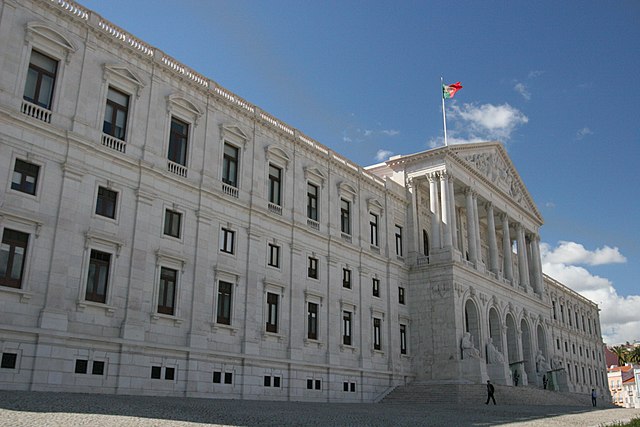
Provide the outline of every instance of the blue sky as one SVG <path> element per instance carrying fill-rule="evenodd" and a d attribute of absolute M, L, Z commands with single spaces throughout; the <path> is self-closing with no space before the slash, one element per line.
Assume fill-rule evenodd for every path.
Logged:
<path fill-rule="evenodd" d="M 447 84 L 461 81 L 464 88 L 446 103 L 449 143 L 494 140 L 502 141 L 546 221 L 541 231 L 545 272 L 600 304 L 604 339 L 610 344 L 640 340 L 640 203 L 637 198 L 640 181 L 640 1 L 468 1 L 446 2 L 416 1 L 325 1 L 85 0 L 80 3 L 332 149 L 364 166 L 378 162 L 386 156 L 413 153 L 443 144 L 440 90 L 441 75 Z"/>

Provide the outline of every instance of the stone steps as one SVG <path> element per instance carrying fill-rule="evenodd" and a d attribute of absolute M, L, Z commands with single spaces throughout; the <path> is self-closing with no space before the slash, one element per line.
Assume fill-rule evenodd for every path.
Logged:
<path fill-rule="evenodd" d="M 419 403 L 448 405 L 482 404 L 487 400 L 486 385 L 482 384 L 429 384 L 414 383 L 397 387 L 380 402 L 385 404 L 402 403 Z M 495 398 L 498 404 L 505 405 L 527 405 L 542 406 L 546 405 L 567 406 L 591 406 L 591 400 L 590 395 L 546 390 L 530 387 L 518 387 L 499 385 L 495 385 Z M 605 403 L 600 400 L 599 407 Z"/>

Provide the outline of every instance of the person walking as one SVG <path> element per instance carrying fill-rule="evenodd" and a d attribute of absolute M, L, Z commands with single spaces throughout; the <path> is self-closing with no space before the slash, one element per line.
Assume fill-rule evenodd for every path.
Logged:
<path fill-rule="evenodd" d="M 496 401 L 494 395 L 494 391 L 495 391 L 494 387 L 490 382 L 490 380 L 487 380 L 487 399 L 485 403 L 486 404 L 488 405 L 490 400 L 493 400 L 493 404 L 496 405 Z"/>
<path fill-rule="evenodd" d="M 595 407 L 596 407 L 597 392 L 592 388 L 591 394 L 592 406 Z"/>

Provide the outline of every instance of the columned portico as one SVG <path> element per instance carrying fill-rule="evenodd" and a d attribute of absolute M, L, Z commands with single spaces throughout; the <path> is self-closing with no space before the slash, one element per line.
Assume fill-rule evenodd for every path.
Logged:
<path fill-rule="evenodd" d="M 517 236 L 517 248 L 519 277 L 520 281 L 520 286 L 524 288 L 528 288 L 530 284 L 529 281 L 529 274 L 527 254 L 525 236 L 524 231 L 524 227 L 519 222 L 516 226 Z"/>
<path fill-rule="evenodd" d="M 490 271 L 497 275 L 499 273 L 498 254 L 498 250 L 496 238 L 495 220 L 494 216 L 493 205 L 490 201 L 485 204 L 487 215 L 488 235 L 489 251 Z"/>
<path fill-rule="evenodd" d="M 452 241 L 451 222 L 452 211 L 450 209 L 450 204 L 449 183 L 448 185 L 449 178 L 448 174 L 444 171 L 439 174 L 440 179 L 441 201 L 443 233 L 443 248 L 451 248 L 453 244 Z"/>
<path fill-rule="evenodd" d="M 429 181 L 430 195 L 430 205 L 432 237 L 431 237 L 432 247 L 437 249 L 441 248 L 440 229 L 440 215 L 437 180 L 438 179 L 435 173 L 427 175 Z"/>
<path fill-rule="evenodd" d="M 507 213 L 502 213 L 500 216 L 502 222 L 503 236 L 503 259 L 504 267 L 503 265 L 504 277 L 509 281 L 513 281 L 513 265 L 511 243 L 510 231 L 508 217 Z"/>
<path fill-rule="evenodd" d="M 476 266 L 477 260 L 476 228 L 475 213 L 474 205 L 475 201 L 473 191 L 469 188 L 465 189 L 466 203 L 467 230 L 468 248 L 468 260 Z"/>

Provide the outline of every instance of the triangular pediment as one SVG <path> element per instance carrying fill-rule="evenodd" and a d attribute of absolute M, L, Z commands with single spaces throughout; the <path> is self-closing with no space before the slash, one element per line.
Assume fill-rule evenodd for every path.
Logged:
<path fill-rule="evenodd" d="M 104 66 L 105 72 L 110 74 L 115 75 L 129 82 L 130 84 L 142 87 L 144 87 L 144 83 L 140 77 L 133 71 L 127 67 L 123 65 L 115 64 L 105 64 Z"/>
<path fill-rule="evenodd" d="M 542 222 L 542 217 L 533 200 L 502 144 L 495 142 L 466 144 L 449 146 L 449 152 L 468 168 L 481 176 L 492 185 L 508 196 L 511 200 L 533 215 Z"/>

